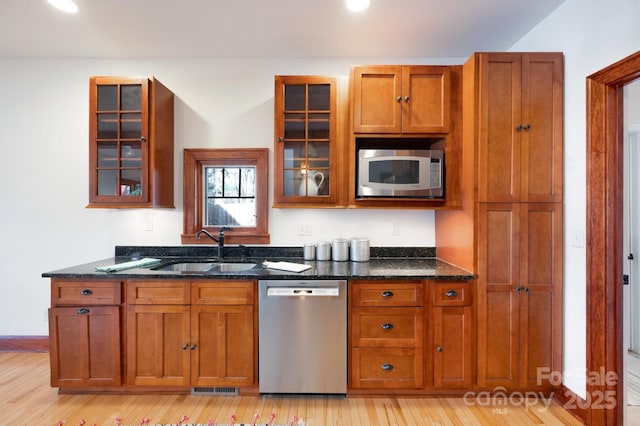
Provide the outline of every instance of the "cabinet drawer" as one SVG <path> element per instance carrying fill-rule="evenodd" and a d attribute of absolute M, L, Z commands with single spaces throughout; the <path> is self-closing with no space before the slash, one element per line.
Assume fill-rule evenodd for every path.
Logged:
<path fill-rule="evenodd" d="M 352 305 L 355 306 L 423 306 L 424 283 L 419 280 L 414 282 L 391 282 L 387 283 L 383 282 L 361 282 L 350 284 Z"/>
<path fill-rule="evenodd" d="M 432 302 L 434 306 L 469 306 L 472 302 L 472 286 L 468 283 L 436 283 L 432 285 Z"/>
<path fill-rule="evenodd" d="M 213 282 L 193 282 L 191 286 L 192 297 L 191 295 L 192 304 L 217 305 L 253 305 L 255 299 L 256 283 L 253 281 L 215 281 Z"/>
<path fill-rule="evenodd" d="M 121 303 L 122 299 L 121 295 L 122 281 L 98 281 L 52 280 L 51 302 L 51 306 L 88 305 L 116 305 Z"/>
<path fill-rule="evenodd" d="M 424 338 L 423 333 L 424 327 L 423 308 L 353 308 L 351 318 L 352 346 L 357 347 L 422 347 Z"/>
<path fill-rule="evenodd" d="M 352 353 L 351 388 L 396 388 L 409 389 L 422 388 L 424 383 L 423 356 L 423 348 L 353 348 Z"/>
<path fill-rule="evenodd" d="M 173 280 L 161 280 L 155 281 L 151 280 L 137 281 L 127 281 L 127 304 L 161 304 L 166 305 L 177 304 L 190 304 L 190 285 L 189 281 Z"/>

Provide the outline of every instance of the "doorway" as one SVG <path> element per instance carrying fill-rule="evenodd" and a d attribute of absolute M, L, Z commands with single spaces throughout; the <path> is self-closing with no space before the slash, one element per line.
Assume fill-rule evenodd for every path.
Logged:
<path fill-rule="evenodd" d="M 623 268 L 625 261 L 624 249 L 623 212 L 624 151 L 623 94 L 626 85 L 640 78 L 640 51 L 592 75 L 587 78 L 587 264 L 586 270 L 587 318 L 587 374 L 592 377 L 587 383 L 588 405 L 586 415 L 587 425 L 623 425 L 624 413 L 623 380 L 609 380 L 605 373 L 614 372 L 620 376 L 624 371 L 623 354 L 625 350 L 623 326 Z M 598 396 L 610 398 L 612 405 L 593 403 Z"/>

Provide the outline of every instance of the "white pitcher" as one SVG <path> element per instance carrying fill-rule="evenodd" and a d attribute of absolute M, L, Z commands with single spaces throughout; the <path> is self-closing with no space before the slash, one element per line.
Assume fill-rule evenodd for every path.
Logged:
<path fill-rule="evenodd" d="M 299 195 L 304 196 L 318 196 L 318 190 L 324 181 L 324 176 L 322 172 L 314 171 L 309 170 L 307 173 L 306 181 L 304 178 L 302 181 L 299 190 Z M 320 178 L 318 182 L 318 177 Z"/>

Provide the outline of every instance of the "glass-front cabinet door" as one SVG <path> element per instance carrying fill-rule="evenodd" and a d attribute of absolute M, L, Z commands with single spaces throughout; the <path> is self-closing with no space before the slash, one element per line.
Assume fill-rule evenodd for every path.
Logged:
<path fill-rule="evenodd" d="M 173 207 L 173 93 L 153 77 L 90 77 L 89 160 L 89 207 Z"/>
<path fill-rule="evenodd" d="M 148 113 L 147 109 L 148 79 L 136 79 L 106 78 L 92 80 L 90 97 L 91 107 L 90 127 L 91 135 L 90 158 L 91 166 L 91 194 L 93 201 L 102 202 L 116 201 L 125 202 L 146 202 L 150 199 L 147 189 L 147 163 Z"/>
<path fill-rule="evenodd" d="M 276 207 L 285 207 L 293 205 L 335 205 L 337 200 L 336 125 L 336 101 L 337 79 L 332 77 L 284 76 L 275 76 L 275 120 L 274 199 Z"/>

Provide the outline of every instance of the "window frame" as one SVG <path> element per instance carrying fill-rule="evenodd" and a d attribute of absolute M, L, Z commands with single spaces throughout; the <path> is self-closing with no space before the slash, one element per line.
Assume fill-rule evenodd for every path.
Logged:
<path fill-rule="evenodd" d="M 271 241 L 268 229 L 268 148 L 242 148 L 236 149 L 220 148 L 218 149 L 184 149 L 183 170 L 183 198 L 184 202 L 182 244 L 213 244 L 210 239 L 196 239 L 195 235 L 200 229 L 205 229 L 214 234 L 218 233 L 219 227 L 203 227 L 203 206 L 205 193 L 204 189 L 203 170 L 205 166 L 227 167 L 232 166 L 254 166 L 256 170 L 256 227 L 234 227 L 230 230 L 225 232 L 225 242 L 233 244 L 267 244 Z"/>

